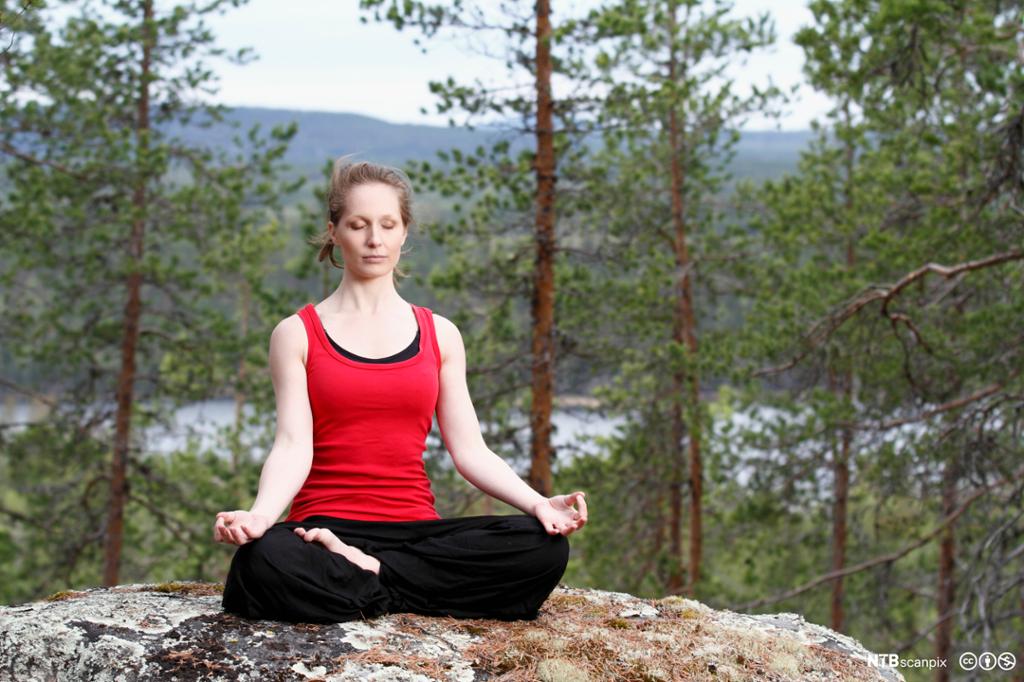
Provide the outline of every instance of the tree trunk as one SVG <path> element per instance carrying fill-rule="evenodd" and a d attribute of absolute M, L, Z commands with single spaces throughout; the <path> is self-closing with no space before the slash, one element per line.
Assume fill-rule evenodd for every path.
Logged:
<path fill-rule="evenodd" d="M 947 661 L 946 668 L 936 668 L 935 682 L 948 682 L 949 678 L 948 669 L 950 657 L 953 622 L 953 607 L 955 595 L 955 577 L 954 573 L 955 561 L 955 523 L 950 523 L 942 532 L 940 546 L 940 554 L 937 597 L 937 615 L 939 622 L 935 632 L 935 655 L 937 659 Z M 942 505 L 942 517 L 946 518 L 956 510 L 957 504 L 956 488 L 958 475 L 955 463 L 947 460 L 943 472 Z"/>
<path fill-rule="evenodd" d="M 690 421 L 689 437 L 690 515 L 690 547 L 688 596 L 695 598 L 697 585 L 699 581 L 702 558 L 702 505 L 703 485 L 701 445 L 699 425 L 699 393 L 698 378 L 695 372 L 690 376 L 690 398 L 693 411 Z M 696 342 L 692 333 L 687 333 L 687 339 L 693 353 L 695 349 Z M 692 325 L 692 317 L 688 325 Z M 692 326 L 687 327 L 692 330 Z"/>
<path fill-rule="evenodd" d="M 682 500 L 684 457 L 681 444 L 684 434 L 684 425 L 677 398 L 674 397 L 671 408 L 671 441 L 668 445 L 667 449 L 671 458 L 671 476 L 669 492 L 670 505 L 669 526 L 669 553 L 671 560 L 667 589 L 668 595 L 678 595 L 684 593 L 684 583 L 683 574 L 685 567 L 685 560 L 682 550 Z M 673 386 L 674 396 L 680 395 L 682 388 L 675 375 L 673 375 Z"/>
<path fill-rule="evenodd" d="M 832 571 L 842 570 L 846 564 L 849 477 L 849 457 L 852 434 L 849 429 L 842 429 L 839 447 L 833 456 L 834 492 L 833 510 Z M 841 633 L 844 623 L 844 585 L 843 576 L 833 580 L 831 599 L 831 629 Z"/>
<path fill-rule="evenodd" d="M 239 358 L 236 385 L 234 396 L 234 417 L 235 427 L 231 442 L 231 468 L 236 499 L 241 500 L 248 496 L 247 482 L 242 474 L 243 468 L 243 458 L 248 460 L 249 456 L 244 446 L 243 434 L 244 430 L 244 411 L 248 398 L 245 388 L 245 383 L 248 373 L 248 364 L 246 360 L 248 348 L 243 346 Z M 243 340 L 247 338 L 250 324 L 251 290 L 249 283 L 243 278 L 240 284 L 241 290 L 240 319 L 239 332 Z"/>
<path fill-rule="evenodd" d="M 529 480 L 532 487 L 546 497 L 552 495 L 551 466 L 551 421 L 555 362 L 554 331 L 554 261 L 555 247 L 554 212 L 556 176 L 553 137 L 553 105 L 551 89 L 552 64 L 550 50 L 551 29 L 549 0 L 538 0 L 536 4 L 536 82 L 537 102 L 536 131 L 537 151 L 535 165 L 537 184 L 535 226 L 536 258 L 532 304 L 532 400 L 530 410 L 531 436 L 531 465 Z"/>
<path fill-rule="evenodd" d="M 242 454 L 241 435 L 243 428 L 244 408 L 248 398 L 244 388 L 244 383 L 247 376 L 247 368 L 246 356 L 247 348 L 243 347 L 239 358 L 236 388 L 234 396 L 234 408 L 235 436 L 232 451 L 232 473 L 237 475 L 240 471 Z M 240 322 L 240 335 L 243 340 L 247 337 L 249 329 L 249 312 L 251 297 L 249 284 L 244 280 L 240 283 L 241 291 Z"/>
<path fill-rule="evenodd" d="M 1016 667 L 1016 672 L 1013 678 L 1013 682 L 1024 682 L 1024 637 L 1019 641 L 1017 659 L 1018 663 Z M 1020 597 L 1019 602 L 1020 612 L 1024 614 L 1024 582 L 1019 587 Z"/>
<path fill-rule="evenodd" d="M 849 462 L 852 437 L 852 430 L 843 428 L 841 432 L 841 439 L 839 452 L 833 454 L 834 494 L 833 512 L 832 571 L 841 571 L 846 564 L 849 482 L 850 477 Z M 844 580 L 841 576 L 832 583 L 831 606 L 831 629 L 842 633 L 845 618 L 844 609 Z M 844 200 L 845 216 L 849 219 L 853 214 L 853 170 L 855 149 L 851 141 L 847 139 L 845 151 L 846 186 Z M 852 370 L 846 369 L 837 388 L 849 405 L 852 397 Z M 847 243 L 846 256 L 846 264 L 849 271 L 853 270 L 856 264 L 856 254 L 854 246 L 854 239 L 852 235 Z M 849 102 L 845 100 L 843 110 L 847 130 L 851 125 L 851 117 L 849 111 Z"/>
<path fill-rule="evenodd" d="M 142 275 L 140 269 L 144 246 L 146 195 L 146 172 L 149 123 L 149 77 L 153 42 L 152 29 L 153 8 L 151 0 L 144 0 L 142 59 L 140 73 L 140 87 L 136 122 L 137 152 L 140 162 L 132 200 L 134 212 L 128 248 L 134 267 L 126 280 L 127 300 L 125 305 L 121 355 L 122 363 L 118 381 L 109 503 L 104 555 L 104 586 L 118 585 L 123 535 L 123 521 L 126 493 L 126 471 L 131 439 L 131 422 L 136 364 L 135 355 L 139 337 Z"/>
<path fill-rule="evenodd" d="M 673 489 L 673 547 L 679 542 L 681 503 L 677 506 L 676 497 L 681 495 L 682 470 L 685 457 L 682 440 L 685 431 L 688 435 L 689 473 L 689 551 L 687 595 L 694 596 L 700 577 L 702 554 L 702 470 L 699 395 L 699 378 L 692 364 L 689 368 L 673 371 L 673 394 L 672 415 L 673 435 L 672 452 L 678 473 L 673 475 L 673 484 L 680 483 L 679 489 Z M 692 265 L 687 243 L 688 227 L 685 217 L 684 195 L 686 183 L 685 166 L 685 120 L 681 123 L 673 102 L 668 114 L 671 173 L 671 202 L 673 229 L 673 247 L 676 261 L 674 342 L 687 347 L 691 361 L 696 358 L 698 349 L 690 272 Z M 675 47 L 671 43 L 668 55 L 669 81 L 674 83 L 686 73 L 680 74 Z M 668 34 L 673 42 L 677 31 L 677 3 L 673 0 L 668 15 Z M 669 583 L 678 591 L 677 577 L 674 570 Z M 682 564 L 681 548 L 675 558 L 681 570 Z M 689 418 L 683 416 L 688 404 Z"/>

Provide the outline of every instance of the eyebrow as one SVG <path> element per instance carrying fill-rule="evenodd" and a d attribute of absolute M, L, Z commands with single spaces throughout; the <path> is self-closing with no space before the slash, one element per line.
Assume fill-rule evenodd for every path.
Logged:
<path fill-rule="evenodd" d="M 369 221 L 370 219 L 365 216 L 358 214 L 353 214 L 346 219 L 350 221 L 358 219 Z M 381 217 L 383 219 L 397 220 L 397 218 L 390 214 L 386 214 Z"/>

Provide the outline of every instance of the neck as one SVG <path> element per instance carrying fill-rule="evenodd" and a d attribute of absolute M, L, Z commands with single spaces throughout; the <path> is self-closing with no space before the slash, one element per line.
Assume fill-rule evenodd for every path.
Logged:
<path fill-rule="evenodd" d="M 344 278 L 339 286 L 325 301 L 333 312 L 364 315 L 375 315 L 399 310 L 409 306 L 398 293 L 390 276 L 367 282 L 358 282 L 350 281 Z"/>

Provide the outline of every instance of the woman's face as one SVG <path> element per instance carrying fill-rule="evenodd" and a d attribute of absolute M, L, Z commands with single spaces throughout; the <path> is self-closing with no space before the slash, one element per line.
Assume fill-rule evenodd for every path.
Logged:
<path fill-rule="evenodd" d="M 346 272 L 367 277 L 373 277 L 391 273 L 399 261 L 401 248 L 407 236 L 407 229 L 402 220 L 397 190 L 383 183 L 370 183 L 354 186 L 349 190 L 346 199 L 346 213 L 342 217 L 339 225 L 330 226 L 334 241 L 341 249 Z"/>

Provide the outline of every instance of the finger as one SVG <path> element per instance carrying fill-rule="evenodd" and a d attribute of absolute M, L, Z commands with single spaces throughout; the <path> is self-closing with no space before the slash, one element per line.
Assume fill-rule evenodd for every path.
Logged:
<path fill-rule="evenodd" d="M 581 516 L 585 519 L 587 516 L 587 506 L 584 494 L 581 490 L 578 494 L 577 500 Z"/>
<path fill-rule="evenodd" d="M 219 534 L 221 541 L 230 542 L 234 542 L 234 538 L 231 533 L 231 523 L 234 519 L 234 514 L 231 512 L 221 512 L 222 515 L 218 514 L 217 525 Z"/>
<path fill-rule="evenodd" d="M 577 497 L 577 493 L 576 492 L 568 494 L 559 496 L 562 506 L 566 510 L 575 511 L 574 505 L 576 501 Z"/>

